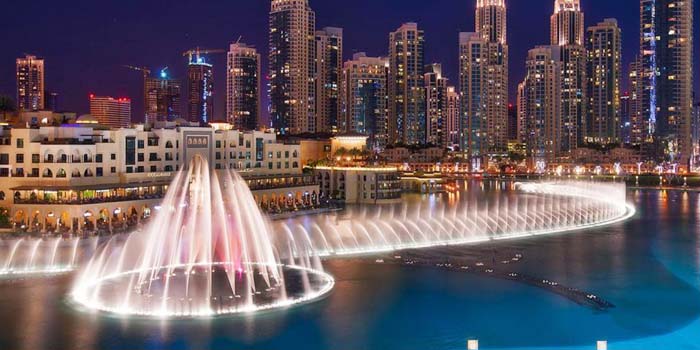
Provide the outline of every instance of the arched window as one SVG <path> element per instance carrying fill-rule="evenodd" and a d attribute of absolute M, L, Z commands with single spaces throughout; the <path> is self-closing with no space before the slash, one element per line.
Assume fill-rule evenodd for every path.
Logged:
<path fill-rule="evenodd" d="M 56 177 L 59 178 L 66 178 L 67 175 L 65 170 L 61 168 L 61 169 L 58 170 L 57 173 Z"/>
<path fill-rule="evenodd" d="M 5 200 L 5 195 L 4 191 L 0 191 L 0 200 Z"/>
<path fill-rule="evenodd" d="M 75 169 L 73 170 L 72 171 L 72 175 L 70 175 L 74 178 L 80 178 L 81 176 L 80 170 L 79 169 Z"/>
<path fill-rule="evenodd" d="M 172 141 L 167 141 L 165 147 L 167 149 L 171 149 L 173 148 L 173 144 Z"/>
<path fill-rule="evenodd" d="M 53 174 L 51 170 L 49 169 L 45 169 L 43 173 L 43 177 L 48 178 L 52 178 L 53 176 Z"/>
<path fill-rule="evenodd" d="M 90 170 L 92 169 L 86 169 L 84 172 L 84 177 L 92 177 L 93 175 L 92 171 Z"/>

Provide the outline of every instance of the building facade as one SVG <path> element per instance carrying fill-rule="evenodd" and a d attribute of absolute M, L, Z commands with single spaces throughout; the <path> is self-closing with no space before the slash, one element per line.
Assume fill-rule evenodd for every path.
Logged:
<path fill-rule="evenodd" d="M 315 13 L 310 7 L 307 0 L 272 0 L 269 18 L 270 29 L 269 44 L 269 84 L 271 124 L 280 134 L 299 134 L 309 132 L 315 132 L 315 82 L 314 77 L 316 66 Z"/>
<path fill-rule="evenodd" d="M 447 147 L 448 142 L 447 119 L 448 119 L 447 112 L 448 106 L 447 95 L 448 79 L 443 76 L 441 64 L 432 64 L 425 67 L 425 72 L 424 85 L 426 93 L 426 140 L 428 144 L 443 148 Z"/>
<path fill-rule="evenodd" d="M 461 110 L 460 96 L 455 86 L 448 86 L 446 98 L 447 103 L 446 108 L 446 130 L 447 140 L 446 147 L 454 150 L 455 148 L 459 147 L 460 141 L 460 108 Z"/>
<path fill-rule="evenodd" d="M 685 0 L 640 0 L 640 16 L 641 22 L 640 37 L 643 72 L 643 118 L 649 121 L 650 127 L 649 131 L 659 149 L 657 153 L 666 161 L 687 163 L 692 153 L 691 136 L 691 126 L 693 98 L 693 42 L 694 2 Z"/>
<path fill-rule="evenodd" d="M 605 19 L 604 21 L 588 28 L 586 41 L 587 63 L 587 116 L 585 142 L 590 143 L 603 144 L 620 143 L 621 108 L 620 101 L 620 90 L 622 42 L 621 31 L 615 19 Z"/>
<path fill-rule="evenodd" d="M 329 133 L 339 133 L 340 109 L 340 89 L 343 66 L 343 32 L 342 28 L 327 27 L 316 32 L 316 64 L 315 81 L 316 97 L 315 101 L 316 105 L 315 109 L 316 113 L 316 132 Z"/>
<path fill-rule="evenodd" d="M 634 61 L 630 63 L 628 75 L 629 98 L 630 140 L 630 145 L 640 145 L 644 142 L 648 141 L 651 135 L 649 119 L 644 115 L 646 110 L 644 101 L 647 96 L 644 85 L 645 78 L 644 73 L 644 67 L 641 60 L 638 56 Z"/>
<path fill-rule="evenodd" d="M 189 62 L 187 69 L 188 79 L 188 121 L 198 123 L 205 125 L 213 121 L 214 105 L 213 93 L 214 87 L 214 83 L 213 66 L 202 57 L 196 57 L 193 61 Z"/>
<path fill-rule="evenodd" d="M 580 145 L 584 143 L 584 137 L 587 133 L 587 119 L 586 56 L 584 44 L 584 15 L 581 9 L 580 0 L 555 0 L 555 8 L 551 18 L 551 45 L 559 47 L 562 71 L 560 83 L 561 95 L 561 128 L 560 151 L 563 156 L 567 156 Z"/>
<path fill-rule="evenodd" d="M 559 46 L 541 46 L 528 51 L 527 66 L 527 75 L 524 85 L 524 108 L 527 115 L 527 133 L 526 137 L 527 153 L 530 167 L 542 170 L 546 169 L 546 164 L 554 162 L 562 154 L 561 143 L 563 130 L 562 119 L 560 114 L 562 101 L 560 85 L 562 69 Z"/>
<path fill-rule="evenodd" d="M 31 55 L 27 55 L 22 58 L 17 58 L 16 63 L 17 95 L 17 109 L 21 111 L 36 111 L 45 109 L 45 102 L 44 95 L 45 91 L 44 70 L 44 60 Z"/>
<path fill-rule="evenodd" d="M 237 130 L 254 130 L 259 126 L 261 99 L 260 85 L 261 83 L 261 58 L 256 49 L 243 43 L 236 42 L 230 45 L 227 57 L 227 71 L 226 118 L 227 122 L 233 125 Z"/>
<path fill-rule="evenodd" d="M 368 136 L 369 147 L 383 149 L 388 143 L 388 120 L 387 91 L 389 62 L 387 58 L 377 57 L 368 57 L 363 53 L 354 54 L 353 59 L 344 63 L 341 91 L 341 108 L 343 115 L 339 130 L 344 133 L 355 133 Z"/>
<path fill-rule="evenodd" d="M 389 126 L 389 144 L 422 145 L 426 143 L 426 112 L 424 80 L 424 32 L 418 28 L 417 23 L 406 23 L 389 35 L 389 82 L 388 86 Z"/>
<path fill-rule="evenodd" d="M 460 86 L 462 109 L 461 127 L 462 131 L 462 149 L 470 160 L 474 169 L 480 168 L 486 157 L 506 153 L 508 141 L 508 56 L 507 33 L 507 12 L 504 0 L 481 0 L 477 2 L 475 33 L 460 33 Z"/>
<path fill-rule="evenodd" d="M 181 118 L 181 96 L 182 90 L 181 81 L 176 79 L 168 79 L 166 72 L 161 72 L 161 76 L 156 78 L 152 77 L 147 78 L 145 84 L 145 98 L 146 104 L 145 109 L 146 123 L 153 124 L 159 122 L 174 121 Z"/>
<path fill-rule="evenodd" d="M 131 227 L 156 213 L 175 173 L 187 166 L 192 158 L 199 155 L 209 159 L 212 170 L 235 169 L 244 177 L 261 207 L 272 213 L 312 206 L 320 201 L 318 188 L 312 175 L 303 175 L 300 164 L 300 146 L 278 143 L 273 132 L 241 132 L 226 128 L 198 127 L 177 127 L 147 130 L 142 126 L 126 129 L 106 129 L 80 124 L 63 127 L 45 127 L 25 129 L 2 129 L 0 133 L 0 205 L 11 210 L 12 220 L 18 230 L 63 232 L 68 233 L 106 231 Z"/>
<path fill-rule="evenodd" d="M 90 114 L 101 125 L 113 128 L 128 128 L 131 123 L 131 100 L 126 98 L 121 98 L 117 99 L 110 97 L 102 97 L 91 95 L 90 98 Z"/>

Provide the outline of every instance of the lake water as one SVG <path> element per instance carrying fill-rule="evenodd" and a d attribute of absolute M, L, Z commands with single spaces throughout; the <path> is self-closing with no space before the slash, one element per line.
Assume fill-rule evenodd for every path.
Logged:
<path fill-rule="evenodd" d="M 334 291 L 323 300 L 291 309 L 247 316 L 183 321 L 143 319 L 121 319 L 79 310 L 65 298 L 73 277 L 0 280 L 0 350 L 72 349 L 254 349 L 261 350 L 294 349 L 316 350 L 327 349 L 466 349 L 466 339 L 480 339 L 481 349 L 594 349 L 596 340 L 608 340 L 612 350 L 700 349 L 700 244 L 698 225 L 700 221 L 700 194 L 675 191 L 640 190 L 631 192 L 628 197 L 638 208 L 637 216 L 626 223 L 570 234 L 499 243 L 482 249 L 522 251 L 524 258 L 513 270 L 597 294 L 617 306 L 607 311 L 596 311 L 545 290 L 519 283 L 436 268 L 373 264 L 352 260 L 326 261 L 326 268 L 337 280 Z"/>

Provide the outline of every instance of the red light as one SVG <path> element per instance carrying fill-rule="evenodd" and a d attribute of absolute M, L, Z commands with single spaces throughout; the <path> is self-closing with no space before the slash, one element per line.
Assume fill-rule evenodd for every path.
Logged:
<path fill-rule="evenodd" d="M 90 99 L 94 99 L 95 95 L 94 94 L 90 94 L 89 97 Z"/>

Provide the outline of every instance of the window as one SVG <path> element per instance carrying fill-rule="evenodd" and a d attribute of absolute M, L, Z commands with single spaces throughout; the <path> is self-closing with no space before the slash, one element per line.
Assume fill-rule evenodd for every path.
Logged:
<path fill-rule="evenodd" d="M 126 169 L 126 173 L 129 174 L 133 173 L 134 172 L 133 167 L 129 166 Z"/>
<path fill-rule="evenodd" d="M 0 154 L 0 165 L 9 165 L 9 154 L 3 153 L 4 154 Z"/>
<path fill-rule="evenodd" d="M 155 166 L 151 166 L 150 168 L 150 172 L 155 172 L 157 171 L 157 167 Z"/>
<path fill-rule="evenodd" d="M 16 168 L 15 171 L 15 175 L 13 176 L 18 177 L 24 177 L 24 172 L 23 168 Z"/>
<path fill-rule="evenodd" d="M 135 138 L 131 137 L 127 137 L 126 139 L 126 143 L 125 148 L 126 165 L 135 165 L 136 161 L 136 142 Z M 112 160 L 116 160 L 116 154 L 112 153 Z"/>
<path fill-rule="evenodd" d="M 102 177 L 103 175 L 103 168 L 101 167 L 97 167 L 96 170 L 96 176 L 98 177 Z"/>
<path fill-rule="evenodd" d="M 149 156 L 149 161 L 154 162 L 154 161 L 158 161 L 159 160 L 157 154 L 158 153 L 150 153 Z"/>
<path fill-rule="evenodd" d="M 144 153 L 138 153 L 138 162 L 144 162 L 144 158 L 145 159 Z"/>
<path fill-rule="evenodd" d="M 24 154 L 16 154 L 16 163 L 22 164 L 23 162 L 24 164 Z"/>
<path fill-rule="evenodd" d="M 0 177 L 9 177 L 9 169 L 7 168 L 0 168 Z"/>
<path fill-rule="evenodd" d="M 115 167 L 111 167 L 110 170 L 111 173 L 113 174 L 117 172 L 117 168 Z"/>
<path fill-rule="evenodd" d="M 217 160 L 221 160 L 221 152 L 216 152 L 215 155 L 215 159 Z"/>
<path fill-rule="evenodd" d="M 141 149 L 145 148 L 145 145 L 144 140 L 138 140 L 138 148 Z"/>
<path fill-rule="evenodd" d="M 22 138 L 18 138 L 16 141 L 16 147 L 22 149 L 20 148 L 24 148 L 24 140 Z"/>
<path fill-rule="evenodd" d="M 256 161 L 262 161 L 264 153 L 263 140 L 262 138 L 256 138 Z"/>
<path fill-rule="evenodd" d="M 143 166 L 138 166 L 137 169 L 137 173 L 144 173 L 145 171 L 145 167 Z"/>
<path fill-rule="evenodd" d="M 110 155 L 110 159 L 112 160 L 116 160 L 116 155 L 117 154 L 113 153 Z"/>
<path fill-rule="evenodd" d="M 221 141 L 219 140 L 218 139 L 215 143 L 215 147 L 218 149 L 221 148 Z"/>
<path fill-rule="evenodd" d="M 289 151 L 285 151 L 285 158 L 289 158 L 290 154 L 290 152 Z"/>
<path fill-rule="evenodd" d="M 32 154 L 32 162 L 33 164 L 37 164 L 40 163 L 40 155 L 38 154 Z"/>
<path fill-rule="evenodd" d="M 101 154 L 97 154 L 95 159 L 97 163 L 102 163 L 103 161 L 103 155 Z"/>

